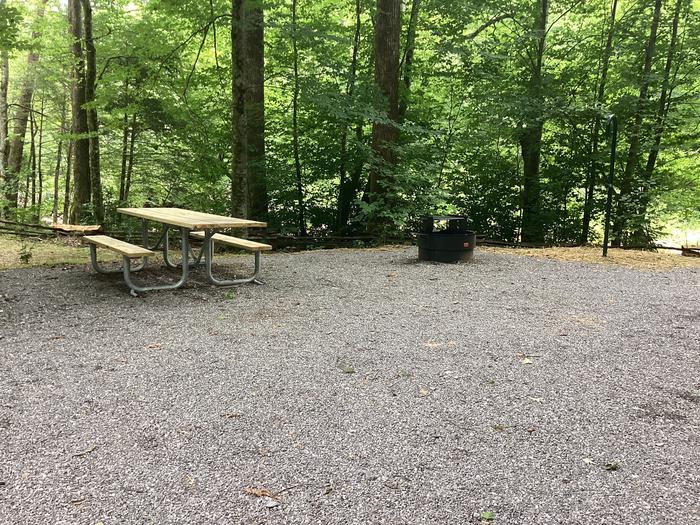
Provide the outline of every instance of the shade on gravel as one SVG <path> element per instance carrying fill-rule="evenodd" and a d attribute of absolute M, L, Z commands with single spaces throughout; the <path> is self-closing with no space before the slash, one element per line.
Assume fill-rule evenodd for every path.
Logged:
<path fill-rule="evenodd" d="M 700 523 L 700 299 L 697 269 L 657 272 L 478 252 L 472 264 L 448 265 L 417 263 L 414 248 L 385 251 L 321 251 L 263 257 L 264 285 L 222 290 L 197 281 L 180 291 L 129 296 L 119 276 L 95 276 L 86 267 L 0 271 L 0 524 L 101 523 L 518 523 L 619 524 Z"/>

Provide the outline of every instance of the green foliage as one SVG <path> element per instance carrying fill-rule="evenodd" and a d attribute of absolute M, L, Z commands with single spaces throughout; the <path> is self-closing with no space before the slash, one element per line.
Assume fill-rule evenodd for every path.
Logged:
<path fill-rule="evenodd" d="M 0 49 L 8 50 L 17 46 L 19 37 L 20 23 L 22 19 L 22 15 L 18 7 L 4 3 L 0 3 Z"/>
<path fill-rule="evenodd" d="M 518 139 L 525 124 L 543 121 L 540 173 L 540 216 L 548 243 L 572 243 L 580 240 L 586 178 L 594 169 L 593 232 L 600 231 L 609 146 L 601 130 L 598 155 L 591 152 L 594 119 L 615 112 L 621 121 L 617 181 L 625 165 L 631 126 L 637 108 L 643 47 L 649 31 L 650 2 L 624 3 L 624 17 L 619 14 L 605 98 L 595 101 L 611 3 L 606 0 L 574 3 L 558 0 L 551 2 L 542 73 L 542 97 L 530 93 L 531 50 L 539 35 L 532 31 L 535 2 L 522 0 L 433 0 L 421 2 L 410 90 L 400 86 L 408 105 L 395 149 L 397 165 L 383 165 L 372 154 L 372 125 L 387 122 L 387 105 L 374 84 L 373 0 L 361 0 L 359 53 L 354 88 L 349 90 L 355 19 L 355 0 L 299 1 L 297 32 L 292 31 L 289 1 L 265 1 L 266 166 L 272 228 L 284 233 L 297 230 L 298 205 L 292 145 L 292 38 L 299 48 L 299 137 L 304 200 L 309 231 L 317 235 L 366 232 L 367 223 L 381 224 L 379 234 L 390 237 L 413 230 L 416 217 L 426 213 L 468 214 L 474 228 L 489 237 L 512 241 L 520 239 L 524 163 Z M 132 227 L 115 214 L 120 205 L 174 205 L 218 213 L 229 211 L 231 187 L 231 60 L 230 1 L 116 0 L 95 3 L 94 20 L 98 61 L 97 95 L 107 226 L 122 231 Z M 652 239 L 669 219 L 690 227 L 700 223 L 700 128 L 697 113 L 699 79 L 695 69 L 700 58 L 700 14 L 696 3 L 683 0 L 679 48 L 674 62 L 671 103 L 652 180 L 645 183 L 640 174 L 653 145 L 654 116 L 662 86 L 674 1 L 664 4 L 648 99 L 642 105 L 642 165 L 636 168 L 631 199 L 649 198 L 649 205 L 630 212 L 629 225 Z M 70 116 L 68 37 L 63 3 L 53 2 L 42 25 L 41 60 L 34 73 L 26 70 L 26 55 L 14 51 L 11 62 L 10 100 L 17 100 L 23 78 L 32 73 L 36 78 L 35 105 L 44 100 L 46 118 L 43 140 L 44 208 L 30 212 L 44 218 L 50 211 L 58 140 L 64 140 L 59 185 L 59 216 L 63 206 L 68 125 L 61 128 L 60 115 L 64 106 Z M 35 2 L 14 1 L 0 7 L 0 46 L 16 48 L 19 42 L 31 42 Z M 350 226 L 337 225 L 341 170 L 351 190 Z M 387 191 L 379 196 L 369 196 L 367 180 L 371 168 L 380 171 Z M 129 161 L 133 164 L 128 199 L 120 199 L 119 189 Z M 402 68 L 410 5 L 407 1 L 402 30 Z M 134 156 L 130 161 L 129 144 L 134 136 Z M 25 148 L 25 177 L 30 148 Z"/>

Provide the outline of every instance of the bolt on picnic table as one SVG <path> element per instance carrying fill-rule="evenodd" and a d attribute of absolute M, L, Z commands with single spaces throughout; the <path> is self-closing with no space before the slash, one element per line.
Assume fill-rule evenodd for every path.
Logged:
<path fill-rule="evenodd" d="M 260 269 L 260 253 L 272 249 L 269 245 L 216 233 L 216 230 L 235 228 L 265 228 L 267 223 L 243 219 L 216 215 L 177 208 L 117 208 L 119 213 L 140 218 L 142 222 L 143 247 L 101 235 L 84 237 L 82 241 L 90 245 L 92 267 L 99 273 L 123 273 L 125 281 L 133 296 L 140 292 L 181 288 L 187 282 L 190 266 L 198 267 L 203 257 L 207 278 L 213 284 L 219 286 L 229 286 L 251 282 L 262 284 L 257 280 Z M 214 277 L 212 273 L 213 247 L 214 241 L 237 247 L 255 253 L 255 269 L 253 275 L 244 279 L 221 280 Z M 149 256 L 153 256 L 158 248 L 161 248 L 166 266 L 173 269 L 180 266 L 182 270 L 180 279 L 174 283 L 148 286 L 144 286 L 134 283 L 130 273 L 140 270 L 147 264 Z M 97 263 L 96 250 L 97 246 L 122 254 L 123 266 L 118 270 L 105 270 Z M 180 230 L 182 241 L 182 256 L 179 264 L 170 259 L 168 233 L 173 226 Z M 162 232 L 154 247 L 148 248 L 148 220 L 163 224 Z M 190 243 L 190 236 L 204 240 L 201 249 L 196 254 Z M 142 258 L 142 264 L 135 268 L 131 267 L 131 258 Z"/>

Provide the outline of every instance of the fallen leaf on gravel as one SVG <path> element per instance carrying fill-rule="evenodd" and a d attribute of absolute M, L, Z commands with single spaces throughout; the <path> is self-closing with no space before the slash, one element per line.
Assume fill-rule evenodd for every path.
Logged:
<path fill-rule="evenodd" d="M 581 461 L 584 461 L 582 462 L 586 464 L 590 464 L 594 461 L 590 458 L 585 458 Z"/>
<path fill-rule="evenodd" d="M 265 497 L 273 499 L 277 499 L 277 497 L 269 490 L 265 488 L 251 487 L 245 487 L 244 490 L 245 493 L 256 497 Z"/>
<path fill-rule="evenodd" d="M 151 343 L 144 348 L 149 349 L 157 349 L 161 347 L 161 343 Z"/>
<path fill-rule="evenodd" d="M 522 364 L 531 364 L 534 362 L 531 359 L 526 357 L 527 358 L 522 359 Z"/>
<path fill-rule="evenodd" d="M 486 521 L 493 521 L 495 518 L 495 513 L 491 511 L 485 511 L 481 513 L 480 518 L 481 520 Z"/>
<path fill-rule="evenodd" d="M 534 402 L 536 402 L 540 403 L 544 400 L 542 398 L 530 397 L 528 397 L 528 399 Z"/>
<path fill-rule="evenodd" d="M 394 489 L 394 490 L 399 489 L 399 484 L 398 480 L 386 480 L 383 485 L 387 487 L 387 488 Z"/>
<path fill-rule="evenodd" d="M 419 392 L 419 396 L 424 397 L 430 394 L 429 390 L 423 387 L 420 387 Z"/>
<path fill-rule="evenodd" d="M 355 368 L 350 364 L 342 361 L 338 361 L 336 365 L 339 370 L 346 374 L 352 374 L 356 372 Z"/>

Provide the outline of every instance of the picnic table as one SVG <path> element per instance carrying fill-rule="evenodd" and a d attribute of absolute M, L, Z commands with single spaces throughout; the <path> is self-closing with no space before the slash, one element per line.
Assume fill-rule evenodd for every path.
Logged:
<path fill-rule="evenodd" d="M 260 253 L 272 249 L 269 245 L 218 233 L 218 230 L 238 228 L 265 228 L 267 223 L 252 220 L 216 215 L 178 208 L 118 208 L 117 212 L 141 219 L 142 227 L 142 247 L 104 235 L 84 236 L 84 242 L 90 246 L 92 268 L 99 273 L 109 273 L 122 272 L 126 283 L 133 296 L 138 292 L 181 288 L 187 282 L 190 267 L 199 267 L 203 262 L 208 280 L 213 284 L 219 286 L 229 286 L 251 282 L 259 283 L 257 278 L 260 270 Z M 241 279 L 223 280 L 215 278 L 212 273 L 212 263 L 214 255 L 214 241 L 255 253 L 255 269 L 252 276 Z M 146 286 L 134 283 L 131 274 L 142 269 L 158 249 L 162 250 L 165 265 L 173 270 L 181 266 L 181 276 L 176 282 Z M 123 264 L 119 270 L 106 270 L 97 263 L 96 250 L 98 246 L 122 254 Z M 180 262 L 176 262 L 171 259 L 169 244 L 169 233 L 171 229 L 180 229 L 182 254 Z M 160 237 L 154 246 L 149 247 L 148 221 L 160 223 L 162 227 Z M 190 241 L 190 237 L 202 240 L 202 245 L 197 253 Z M 131 266 L 131 258 L 142 258 L 142 263 L 136 267 Z"/>

